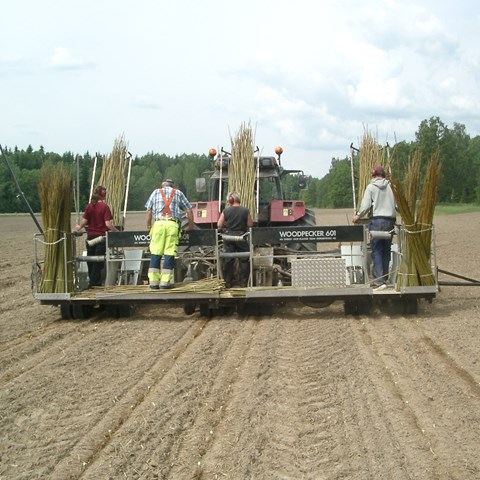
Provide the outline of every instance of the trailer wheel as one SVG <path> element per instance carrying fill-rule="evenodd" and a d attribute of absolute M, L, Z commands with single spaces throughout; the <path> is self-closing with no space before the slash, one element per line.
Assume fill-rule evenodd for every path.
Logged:
<path fill-rule="evenodd" d="M 351 315 L 368 315 L 371 310 L 371 302 L 368 300 L 361 299 L 359 300 L 344 300 L 344 313 L 346 316 Z"/>
<path fill-rule="evenodd" d="M 213 317 L 214 313 L 213 309 L 209 307 L 210 306 L 206 303 L 201 303 L 199 306 L 200 316 L 203 317 L 209 318 Z"/>
<path fill-rule="evenodd" d="M 357 301 L 353 300 L 345 300 L 344 303 L 344 315 L 346 316 L 353 315 L 357 315 L 358 310 L 357 305 Z"/>
<path fill-rule="evenodd" d="M 416 315 L 418 312 L 418 299 L 416 298 L 405 298 L 403 302 L 403 310 L 404 314 L 411 315 Z"/>
<path fill-rule="evenodd" d="M 133 310 L 133 305 L 127 304 L 119 304 L 117 305 L 110 304 L 106 305 L 106 311 L 109 316 L 115 318 L 124 318 L 131 317 Z"/>
<path fill-rule="evenodd" d="M 71 320 L 75 317 L 73 317 L 72 305 L 69 303 L 62 303 L 60 306 L 61 318 L 64 320 Z"/>
<path fill-rule="evenodd" d="M 331 305 L 334 301 L 335 300 L 302 300 L 302 303 L 307 306 L 311 308 L 325 308 Z"/>
<path fill-rule="evenodd" d="M 193 314 L 194 313 L 196 309 L 196 305 L 193 303 L 188 303 L 183 305 L 183 309 L 185 314 L 189 316 Z"/>
<path fill-rule="evenodd" d="M 272 316 L 274 307 L 272 303 L 264 302 L 258 302 L 256 303 L 250 303 L 245 305 L 245 309 L 243 312 L 244 314 L 251 315 L 256 317 L 265 316 Z"/>
<path fill-rule="evenodd" d="M 73 304 L 71 305 L 72 313 L 72 318 L 75 319 L 79 319 L 81 320 L 90 318 L 92 311 L 92 307 L 89 305 Z"/>

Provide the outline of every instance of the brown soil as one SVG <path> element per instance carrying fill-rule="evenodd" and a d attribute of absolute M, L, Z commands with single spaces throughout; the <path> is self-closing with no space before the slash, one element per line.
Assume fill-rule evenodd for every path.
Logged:
<path fill-rule="evenodd" d="M 377 311 L 368 316 L 345 317 L 340 301 L 324 309 L 290 305 L 270 317 L 216 317 L 206 321 L 197 313 L 187 318 L 180 307 L 140 306 L 133 318 L 112 320 L 102 312 L 85 321 L 62 321 L 58 307 L 40 305 L 31 294 L 32 237 L 36 228 L 30 216 L 0 218 L 0 367 L 0 479 L 9 479 L 296 479 L 480 479 L 480 339 L 478 287 L 444 286 L 431 304 L 422 300 L 416 317 Z M 438 265 L 443 269 L 478 279 L 480 213 L 436 217 Z M 350 214 L 347 210 L 317 211 L 317 223 L 325 225 L 345 224 Z M 143 227 L 143 215 L 132 215 L 126 220 L 130 229 Z"/>

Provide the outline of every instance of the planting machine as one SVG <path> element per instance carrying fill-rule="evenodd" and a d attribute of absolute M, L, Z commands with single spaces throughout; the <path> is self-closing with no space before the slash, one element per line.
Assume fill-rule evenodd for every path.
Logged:
<path fill-rule="evenodd" d="M 398 304 L 404 313 L 416 313 L 419 299 L 432 300 L 438 292 L 438 282 L 431 286 L 400 287 L 398 275 L 405 257 L 402 250 L 406 233 L 399 224 L 396 228 L 392 252 L 390 288 L 376 293 L 370 285 L 371 261 L 369 251 L 369 234 L 365 225 L 317 225 L 313 212 L 306 208 L 303 201 L 283 198 L 282 180 L 287 174 L 292 176 L 298 187 L 306 188 L 307 178 L 301 170 L 284 170 L 280 164 L 281 148 L 276 148 L 277 157 L 255 155 L 252 161 L 256 172 L 255 193 L 256 222 L 245 237 L 250 247 L 248 252 L 229 254 L 223 252 L 223 232 L 217 228 L 217 221 L 224 207 L 231 157 L 228 152 L 211 150 L 212 169 L 197 180 L 197 188 L 207 199 L 193 202 L 195 229 L 182 237 L 175 269 L 175 288 L 168 290 L 150 290 L 147 281 L 149 236 L 147 231 L 130 231 L 108 232 L 105 238 L 108 253 L 103 257 L 88 257 L 75 250 L 73 256 L 73 291 L 69 291 L 65 280 L 65 291 L 57 293 L 40 293 L 40 281 L 44 246 L 43 233 L 36 234 L 34 240 L 33 288 L 35 297 L 42 304 L 59 305 L 63 319 L 86 318 L 100 307 L 116 317 L 130 315 L 134 306 L 144 304 L 174 304 L 182 306 L 186 315 L 198 311 L 204 316 L 233 312 L 270 315 L 276 306 L 295 302 L 314 307 L 325 307 L 336 301 L 343 302 L 345 315 L 365 314 L 377 300 Z M 250 276 L 247 288 L 226 289 L 222 280 L 222 262 L 227 255 L 248 256 L 250 263 Z M 87 260 L 105 262 L 105 286 L 88 289 Z M 72 235 L 64 236 L 66 256 L 68 242 L 77 243 Z M 432 242 L 432 271 L 436 274 L 434 242 Z"/>

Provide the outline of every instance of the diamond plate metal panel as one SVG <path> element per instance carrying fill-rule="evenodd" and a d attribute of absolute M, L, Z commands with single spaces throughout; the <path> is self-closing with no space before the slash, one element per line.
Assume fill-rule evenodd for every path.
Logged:
<path fill-rule="evenodd" d="M 329 258 L 314 258 L 292 259 L 291 263 L 292 267 L 292 286 L 301 287 L 342 287 L 346 286 L 346 263 L 344 258 Z"/>

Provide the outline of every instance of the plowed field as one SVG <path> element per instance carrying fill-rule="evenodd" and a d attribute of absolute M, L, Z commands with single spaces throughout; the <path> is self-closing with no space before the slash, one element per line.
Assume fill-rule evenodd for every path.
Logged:
<path fill-rule="evenodd" d="M 480 359 L 479 286 L 445 286 L 431 304 L 421 301 L 418 315 L 408 316 L 377 310 L 368 316 L 344 317 L 341 302 L 322 309 L 288 304 L 271 317 L 228 317 L 201 318 L 197 313 L 187 318 L 180 307 L 140 306 L 131 319 L 109 319 L 103 311 L 88 320 L 63 321 L 58 308 L 40 305 L 31 294 L 32 237 L 36 228 L 30 216 L 0 217 L 0 479 L 9 479 L 303 479 L 480 479 Z M 479 279 L 479 248 L 480 213 L 435 217 L 438 263 L 441 269 Z M 317 224 L 344 225 L 351 214 L 347 210 L 318 210 Z M 143 228 L 143 213 L 127 217 L 127 228 Z"/>

